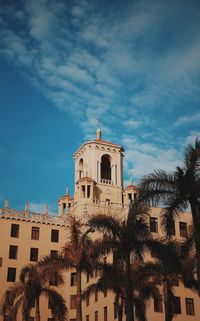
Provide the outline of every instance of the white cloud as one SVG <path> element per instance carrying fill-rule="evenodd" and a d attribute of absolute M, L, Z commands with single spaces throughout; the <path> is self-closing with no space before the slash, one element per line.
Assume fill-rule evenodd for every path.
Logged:
<path fill-rule="evenodd" d="M 175 126 L 179 126 L 193 123 L 197 123 L 200 122 L 200 113 L 198 113 L 196 114 L 191 116 L 187 115 L 188 116 L 182 116 L 178 118 L 175 124 Z"/>

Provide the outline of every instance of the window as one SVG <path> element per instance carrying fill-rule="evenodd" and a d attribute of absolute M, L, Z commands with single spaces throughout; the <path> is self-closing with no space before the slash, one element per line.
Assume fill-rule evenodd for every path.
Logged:
<path fill-rule="evenodd" d="M 59 240 L 59 231 L 54 229 L 52 229 L 51 232 L 51 242 L 58 242 Z"/>
<path fill-rule="evenodd" d="M 39 240 L 39 227 L 32 227 L 31 239 L 34 240 Z"/>
<path fill-rule="evenodd" d="M 16 278 L 16 268 L 8 267 L 7 276 L 7 281 L 10 282 L 15 282 Z"/>
<path fill-rule="evenodd" d="M 154 217 L 150 217 L 150 231 L 153 232 L 158 233 L 158 219 Z"/>
<path fill-rule="evenodd" d="M 70 309 L 76 309 L 77 305 L 77 295 L 71 295 L 70 298 Z"/>
<path fill-rule="evenodd" d="M 37 262 L 38 260 L 38 248 L 31 248 L 30 251 L 30 261 L 32 261 Z"/>
<path fill-rule="evenodd" d="M 88 271 L 87 274 L 87 282 L 89 282 L 90 276 Z"/>
<path fill-rule="evenodd" d="M 114 313 L 114 319 L 117 319 L 118 313 L 118 312 L 117 309 L 118 311 L 117 307 L 117 303 L 115 302 L 113 303 Z"/>
<path fill-rule="evenodd" d="M 17 237 L 18 239 L 19 235 L 19 224 L 11 224 L 11 237 Z"/>
<path fill-rule="evenodd" d="M 102 156 L 101 161 L 101 179 L 110 180 L 111 180 L 111 171 L 110 156 L 107 154 L 106 154 Z"/>
<path fill-rule="evenodd" d="M 175 222 L 173 221 L 169 223 L 168 226 L 168 233 L 167 234 L 171 236 L 174 235 L 175 235 Z"/>
<path fill-rule="evenodd" d="M 78 273 L 74 272 L 72 273 L 71 274 L 71 286 L 76 286 L 77 284 L 77 274 Z"/>
<path fill-rule="evenodd" d="M 89 321 L 89 315 L 86 315 L 86 321 Z"/>
<path fill-rule="evenodd" d="M 49 318 L 46 320 L 51 321 L 55 321 L 55 318 Z"/>
<path fill-rule="evenodd" d="M 189 315 L 195 315 L 194 304 L 194 300 L 191 298 L 185 298 L 186 310 L 186 314 Z"/>
<path fill-rule="evenodd" d="M 104 321 L 108 321 L 107 308 L 107 307 L 108 306 L 104 307 Z"/>
<path fill-rule="evenodd" d="M 51 250 L 50 254 L 51 258 L 57 258 L 58 256 L 58 251 L 56 250 Z"/>
<path fill-rule="evenodd" d="M 185 222 L 179 222 L 180 234 L 181 237 L 187 238 L 187 223 Z"/>
<path fill-rule="evenodd" d="M 181 314 L 181 306 L 180 297 L 176 297 L 175 295 L 174 300 L 174 313 L 177 314 Z"/>
<path fill-rule="evenodd" d="M 98 311 L 95 311 L 95 321 L 98 321 Z"/>
<path fill-rule="evenodd" d="M 157 312 L 163 312 L 163 307 L 162 298 L 161 294 L 158 298 L 154 298 L 154 311 Z"/>
<path fill-rule="evenodd" d="M 107 199 L 105 200 L 106 206 L 110 206 L 111 204 L 111 200 L 109 199 Z"/>
<path fill-rule="evenodd" d="M 9 250 L 9 259 L 17 259 L 18 250 L 18 246 L 12 245 L 10 245 Z"/>
<path fill-rule="evenodd" d="M 98 300 L 98 291 L 99 290 L 95 289 L 95 293 L 94 294 L 95 298 L 95 302 L 99 301 Z"/>

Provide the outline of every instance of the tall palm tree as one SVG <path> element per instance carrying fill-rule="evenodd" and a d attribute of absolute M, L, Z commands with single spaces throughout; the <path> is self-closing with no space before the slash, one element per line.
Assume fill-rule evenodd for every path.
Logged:
<path fill-rule="evenodd" d="M 124 304 L 125 300 L 125 281 L 126 277 L 125 272 L 125 263 L 117 258 L 110 264 L 106 263 L 98 265 L 100 272 L 100 276 L 98 280 L 95 284 L 90 285 L 85 292 L 85 297 L 91 293 L 93 293 L 96 291 L 103 291 L 108 290 L 112 291 L 115 295 L 115 302 L 117 309 L 118 321 L 122 321 L 123 317 Z M 146 321 L 146 302 L 152 297 L 157 298 L 159 294 L 157 283 L 156 279 L 152 277 L 149 270 L 145 269 L 145 264 L 132 264 L 131 267 L 131 276 L 132 284 L 131 284 L 133 299 L 133 303 L 136 317 L 138 321 Z"/>
<path fill-rule="evenodd" d="M 169 230 L 172 222 L 176 217 L 190 205 L 194 229 L 194 241 L 196 249 L 197 263 L 197 275 L 199 291 L 198 291 L 200 296 L 200 218 L 200 139 L 197 138 L 194 145 L 190 144 L 186 147 L 184 156 L 183 167 L 177 167 L 175 171 L 171 173 L 161 170 L 157 170 L 141 179 L 140 187 L 141 191 L 140 196 L 143 201 L 151 202 L 156 205 L 160 202 L 164 205 L 164 209 L 162 210 L 163 218 L 163 226 L 165 226 L 166 230 Z"/>
<path fill-rule="evenodd" d="M 22 313 L 22 319 L 25 321 L 29 321 L 30 317 L 31 308 L 35 305 L 35 317 L 36 321 L 40 321 L 40 297 L 45 296 L 49 301 L 49 306 L 51 310 L 53 318 L 57 321 L 65 321 L 66 317 L 67 309 L 64 300 L 54 287 L 53 289 L 49 284 L 51 280 L 56 281 L 57 285 L 60 285 L 64 283 L 62 276 L 60 272 L 49 270 L 45 265 L 42 269 L 38 263 L 34 265 L 30 264 L 23 267 L 20 273 L 19 278 L 19 282 L 17 282 L 12 286 L 7 289 L 2 301 L 1 306 L 0 312 L 4 315 L 8 315 L 11 321 L 16 321 L 17 313 L 21 307 Z"/>
<path fill-rule="evenodd" d="M 173 289 L 174 289 L 174 281 L 182 281 L 182 263 L 181 248 L 181 244 L 174 241 L 170 240 L 163 239 L 158 242 L 153 244 L 153 248 L 151 250 L 154 260 L 150 262 L 146 262 L 145 271 L 150 271 L 150 276 L 155 278 L 155 280 L 160 285 L 162 289 L 162 293 L 164 304 L 165 317 L 165 321 L 171 321 L 175 313 L 175 297 Z"/>
<path fill-rule="evenodd" d="M 82 321 L 82 273 L 92 275 L 94 267 L 95 258 L 97 254 L 97 251 L 95 251 L 95 242 L 89 237 L 89 233 L 92 232 L 92 229 L 87 227 L 78 219 L 69 215 L 69 239 L 65 244 L 61 253 L 58 257 L 53 258 L 49 256 L 45 257 L 41 262 L 41 266 L 44 264 L 60 270 L 65 270 L 74 269 L 76 273 L 77 279 L 77 285 L 76 308 L 76 321 Z"/>
<path fill-rule="evenodd" d="M 147 221 L 148 211 L 148 207 L 142 205 L 135 201 L 133 205 L 130 209 L 127 215 L 127 218 L 122 220 L 119 218 L 107 215 L 98 215 L 91 218 L 88 223 L 90 226 L 108 235 L 113 239 L 113 244 L 111 244 L 111 249 L 117 252 L 121 257 L 124 263 L 125 269 L 125 282 L 124 286 L 126 301 L 125 300 L 126 314 L 126 321 L 133 321 L 134 319 L 132 287 L 132 281 L 131 266 L 133 262 L 141 259 L 145 251 L 146 247 L 148 243 L 151 239 L 151 233 L 150 233 Z"/>

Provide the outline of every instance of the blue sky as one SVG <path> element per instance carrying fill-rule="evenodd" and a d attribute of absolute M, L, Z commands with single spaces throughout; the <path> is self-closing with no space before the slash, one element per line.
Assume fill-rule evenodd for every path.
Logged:
<path fill-rule="evenodd" d="M 0 7 L 0 118 L 0 202 L 2 207 L 6 196 L 12 208 L 23 208 L 26 201 L 30 202 L 32 210 L 40 211 L 47 202 L 51 212 L 56 212 L 56 203 L 59 196 L 64 194 L 67 185 L 73 193 L 74 179 L 72 154 L 83 141 L 95 138 L 96 119 L 100 119 L 104 139 L 123 145 L 125 149 L 125 183 L 129 183 L 131 176 L 136 183 L 142 176 L 158 168 L 173 170 L 181 161 L 185 145 L 200 135 L 200 2 L 196 0 L 175 0 L 100 1 L 28 0 L 8 1 L 2 0 Z"/>

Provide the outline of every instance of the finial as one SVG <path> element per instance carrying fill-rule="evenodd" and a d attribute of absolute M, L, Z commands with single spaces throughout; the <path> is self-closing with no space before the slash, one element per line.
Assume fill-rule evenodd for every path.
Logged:
<path fill-rule="evenodd" d="M 25 211 L 28 211 L 30 209 L 30 205 L 29 202 L 26 202 L 25 205 Z"/>
<path fill-rule="evenodd" d="M 130 182 L 132 186 L 133 184 L 133 177 L 131 175 L 131 179 Z"/>
<path fill-rule="evenodd" d="M 66 191 L 66 195 L 69 195 L 69 188 L 67 186 Z"/>
<path fill-rule="evenodd" d="M 45 205 L 44 214 L 47 218 L 48 215 L 48 205 Z"/>
<path fill-rule="evenodd" d="M 6 197 L 4 208 L 7 209 L 9 208 L 9 202 L 7 198 Z"/>
<path fill-rule="evenodd" d="M 100 124 L 100 120 L 97 119 L 96 123 L 97 125 L 96 135 L 96 139 L 99 140 L 101 139 L 101 133 Z"/>

